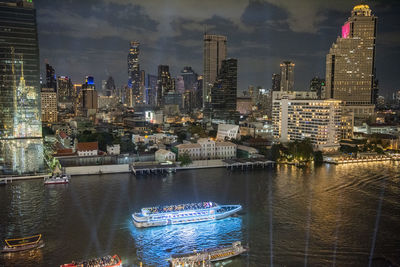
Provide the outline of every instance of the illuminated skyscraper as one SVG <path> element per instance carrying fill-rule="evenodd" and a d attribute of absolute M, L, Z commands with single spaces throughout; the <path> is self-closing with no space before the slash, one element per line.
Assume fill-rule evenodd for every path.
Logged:
<path fill-rule="evenodd" d="M 131 105 L 133 106 L 135 103 L 140 102 L 140 98 L 141 92 L 140 88 L 141 82 L 140 68 L 139 61 L 139 49 L 140 43 L 136 41 L 131 41 L 130 44 L 130 48 L 127 60 L 128 60 L 128 73 L 129 79 L 128 86 L 131 88 L 132 92 L 132 101 Z"/>
<path fill-rule="evenodd" d="M 280 78 L 280 91 L 293 91 L 294 89 L 294 69 L 295 65 L 293 62 L 287 61 L 285 61 L 280 64 L 281 73 Z"/>
<path fill-rule="evenodd" d="M 0 2 L 0 125 L 0 164 L 4 173 L 22 173 L 37 172 L 43 169 L 42 127 L 41 122 L 39 53 L 36 20 L 36 12 L 31 0 L 12 2 Z"/>
<path fill-rule="evenodd" d="M 96 90 L 95 89 L 94 78 L 90 76 L 88 76 L 87 75 L 85 84 L 82 85 L 82 101 L 83 111 L 84 115 L 88 117 L 93 116 L 96 114 L 98 107 L 98 95 Z"/>
<path fill-rule="evenodd" d="M 157 100 L 157 106 L 162 106 L 163 102 L 163 99 L 164 95 L 170 92 L 174 92 L 174 84 L 171 78 L 168 65 L 159 65 L 158 68 L 158 73 Z"/>
<path fill-rule="evenodd" d="M 72 82 L 70 78 L 65 76 L 59 76 L 57 79 L 57 85 L 58 101 L 61 102 L 68 102 L 73 100 L 74 93 L 73 92 L 73 86 Z M 48 88 L 53 88 L 51 87 L 50 87 Z"/>
<path fill-rule="evenodd" d="M 326 57 L 326 85 L 327 97 L 343 100 L 347 106 L 371 106 L 372 100 L 375 75 L 375 46 L 377 18 L 372 13 L 368 5 L 357 5 L 352 10 L 351 15 L 342 27 L 342 34 L 331 47 L 329 52 Z"/>
<path fill-rule="evenodd" d="M 52 88 L 42 88 L 41 93 L 41 100 L 42 118 L 42 122 L 52 123 L 57 122 L 57 118 L 58 112 L 57 108 L 58 104 L 57 97 L 57 92 Z"/>
<path fill-rule="evenodd" d="M 222 61 L 226 59 L 227 51 L 227 45 L 226 47 L 227 40 L 226 36 L 218 35 L 213 35 L 205 34 L 204 37 L 203 65 L 203 108 L 207 105 L 206 103 L 211 103 L 211 89 L 219 73 L 220 69 L 222 65 Z"/>

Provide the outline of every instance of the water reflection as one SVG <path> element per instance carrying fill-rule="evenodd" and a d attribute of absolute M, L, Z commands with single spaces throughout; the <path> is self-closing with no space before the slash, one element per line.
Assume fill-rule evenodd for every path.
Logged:
<path fill-rule="evenodd" d="M 138 260 L 143 262 L 144 265 L 158 266 L 163 265 L 167 265 L 167 260 L 172 254 L 189 252 L 195 250 L 200 250 L 209 247 L 213 247 L 242 240 L 242 217 L 231 217 L 222 220 L 207 222 L 188 224 L 174 225 L 170 225 L 163 227 L 141 228 L 137 228 L 129 221 L 130 232 L 135 242 Z"/>

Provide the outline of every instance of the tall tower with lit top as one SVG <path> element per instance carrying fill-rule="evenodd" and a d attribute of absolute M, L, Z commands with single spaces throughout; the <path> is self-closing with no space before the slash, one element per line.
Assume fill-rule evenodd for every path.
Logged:
<path fill-rule="evenodd" d="M 372 91 L 375 78 L 375 51 L 376 33 L 377 17 L 373 15 L 371 10 L 368 5 L 357 5 L 352 10 L 351 15 L 341 28 L 341 34 L 333 44 L 329 52 L 326 57 L 326 97 L 337 99 L 344 101 L 345 105 L 349 107 L 354 107 L 348 109 L 358 114 L 368 114 L 373 110 L 372 101 Z"/>

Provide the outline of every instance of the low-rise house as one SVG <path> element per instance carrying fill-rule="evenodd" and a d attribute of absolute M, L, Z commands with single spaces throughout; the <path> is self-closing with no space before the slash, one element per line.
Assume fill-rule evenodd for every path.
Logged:
<path fill-rule="evenodd" d="M 107 145 L 107 154 L 110 155 L 119 155 L 120 153 L 120 144 L 115 144 L 113 145 Z"/>
<path fill-rule="evenodd" d="M 238 125 L 228 124 L 219 124 L 218 127 L 217 138 L 215 139 L 223 141 L 227 139 L 229 140 L 232 139 L 237 139 L 239 130 L 239 126 Z"/>
<path fill-rule="evenodd" d="M 162 149 L 160 149 L 155 152 L 155 160 L 159 162 L 174 161 L 176 160 L 176 154 L 168 150 Z"/>
<path fill-rule="evenodd" d="M 99 150 L 98 149 L 98 142 L 80 142 L 82 143 L 77 143 L 76 147 L 76 151 L 79 157 L 80 156 L 94 156 L 98 155 Z"/>

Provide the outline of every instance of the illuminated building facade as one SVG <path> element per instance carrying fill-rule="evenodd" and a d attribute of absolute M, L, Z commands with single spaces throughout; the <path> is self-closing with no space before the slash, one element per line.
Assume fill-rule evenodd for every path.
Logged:
<path fill-rule="evenodd" d="M 281 75 L 279 74 L 274 73 L 273 75 L 272 73 L 272 91 L 280 91 L 281 79 Z"/>
<path fill-rule="evenodd" d="M 57 85 L 58 101 L 61 102 L 68 102 L 72 101 L 74 97 L 73 86 L 72 82 L 70 78 L 65 76 L 59 76 L 57 79 Z"/>
<path fill-rule="evenodd" d="M 36 14 L 32 1 L 26 1 L 7 2 L 0 2 L 0 55 L 0 168 L 2 173 L 29 173 L 42 171 L 44 165 L 43 158 L 41 114 L 40 99 L 40 81 L 39 52 L 37 35 Z M 19 38 L 22 34 L 25 38 Z"/>
<path fill-rule="evenodd" d="M 86 76 L 86 83 L 82 85 L 82 100 L 83 112 L 85 116 L 90 117 L 88 116 L 93 116 L 96 114 L 98 107 L 98 97 L 97 92 L 95 89 L 94 78 L 90 76 Z"/>
<path fill-rule="evenodd" d="M 368 5 L 358 5 L 353 8 L 351 15 L 342 27 L 342 34 L 331 47 L 329 52 L 326 57 L 326 87 L 327 97 L 337 99 L 344 101 L 346 106 L 354 106 L 354 112 L 355 116 L 364 114 L 369 115 L 370 107 L 373 102 L 373 91 L 375 76 L 375 46 L 377 18 L 373 15 Z"/>
<path fill-rule="evenodd" d="M 139 103 L 142 96 L 141 91 L 141 77 L 139 61 L 139 51 L 140 43 L 136 41 L 131 41 L 130 44 L 130 48 L 127 60 L 128 62 L 128 72 L 129 80 L 128 85 L 132 92 L 133 93 L 129 94 L 132 98 L 132 101 L 129 101 L 130 106 L 134 106 L 135 103 Z"/>
<path fill-rule="evenodd" d="M 169 66 L 167 65 L 159 65 L 158 68 L 157 92 L 157 106 L 162 106 L 163 104 L 164 99 L 163 99 L 166 94 L 171 92 L 172 93 L 175 91 L 174 84 L 169 71 Z"/>
<path fill-rule="evenodd" d="M 341 125 L 342 103 L 340 100 L 326 99 L 327 100 L 313 99 L 295 99 L 293 94 L 283 94 L 273 100 L 272 120 L 273 124 L 273 136 L 276 141 L 285 142 L 300 140 L 309 138 L 314 146 L 321 150 L 335 150 L 339 148 L 339 143 L 341 136 Z"/>
<path fill-rule="evenodd" d="M 318 98 L 321 99 L 325 98 L 325 80 L 318 77 L 314 77 L 310 82 L 310 91 L 312 92 L 316 92 Z"/>
<path fill-rule="evenodd" d="M 295 65 L 293 62 L 287 61 L 285 61 L 280 64 L 281 75 L 280 76 L 280 90 L 285 92 L 294 90 L 294 69 Z"/>
<path fill-rule="evenodd" d="M 203 107 L 205 107 L 207 103 L 211 103 L 211 89 L 215 82 L 220 71 L 222 65 L 222 61 L 226 59 L 227 51 L 227 37 L 220 35 L 214 35 L 204 34 L 203 67 Z"/>
<path fill-rule="evenodd" d="M 57 97 L 57 92 L 52 88 L 42 88 L 41 93 L 41 100 L 42 118 L 42 122 L 47 123 L 52 123 L 57 122 L 57 108 L 58 104 Z"/>

